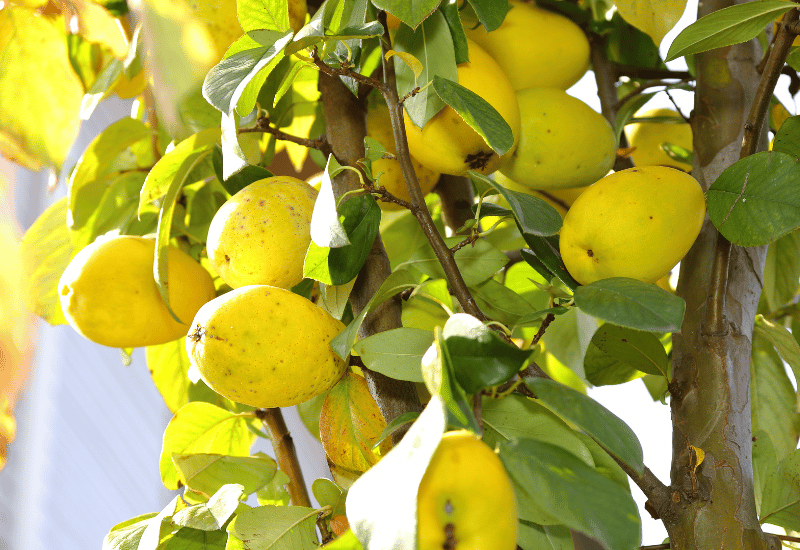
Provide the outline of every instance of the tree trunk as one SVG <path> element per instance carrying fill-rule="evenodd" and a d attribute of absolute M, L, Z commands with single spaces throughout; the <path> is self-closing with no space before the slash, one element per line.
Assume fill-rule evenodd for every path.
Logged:
<path fill-rule="evenodd" d="M 673 427 L 673 453 L 671 473 L 671 506 L 664 520 L 673 549 L 756 549 L 777 548 L 774 538 L 763 535 L 756 513 L 753 486 L 750 393 L 750 364 L 753 324 L 762 284 L 766 247 L 750 248 L 732 247 L 727 273 L 727 289 L 723 285 L 724 318 L 717 328 L 707 321 L 707 306 L 712 298 L 710 286 L 718 233 L 707 220 L 698 239 L 681 264 L 678 294 L 685 298 L 687 307 L 681 333 L 674 335 L 673 368 L 670 386 Z M 739 159 L 744 125 L 760 79 L 755 69 L 763 53 L 755 40 L 747 43 L 696 55 L 697 85 L 692 123 L 694 139 L 694 175 L 706 191 L 723 170 Z M 698 17 L 731 5 L 731 0 L 712 0 L 700 3 Z M 706 453 L 700 466 L 696 449 Z M 766 147 L 766 132 L 762 132 L 761 151 Z"/>

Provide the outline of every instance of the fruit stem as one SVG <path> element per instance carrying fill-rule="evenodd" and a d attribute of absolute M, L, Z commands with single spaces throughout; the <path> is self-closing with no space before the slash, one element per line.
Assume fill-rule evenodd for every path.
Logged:
<path fill-rule="evenodd" d="M 449 285 L 464 311 L 484 322 L 489 320 L 480 309 L 465 283 L 455 261 L 453 252 L 449 249 L 437 229 L 427 208 L 411 159 L 406 138 L 403 107 L 397 94 L 394 57 L 386 55 L 391 47 L 391 40 L 387 31 L 381 39 L 384 84 L 378 88 L 382 93 L 388 106 L 396 148 L 396 156 L 401 168 L 411 199 L 411 211 L 417 219 L 445 273 Z M 386 29 L 386 13 L 380 10 L 379 19 Z"/>
<path fill-rule="evenodd" d="M 311 503 L 297 455 L 293 440 L 283 418 L 282 411 L 278 408 L 258 409 L 255 414 L 263 423 L 267 429 L 276 457 L 279 469 L 291 479 L 287 487 L 292 505 L 311 507 Z"/>
<path fill-rule="evenodd" d="M 773 47 L 763 72 L 759 86 L 753 101 L 747 121 L 744 125 L 744 132 L 740 154 L 740 160 L 755 153 L 758 147 L 759 140 L 773 93 L 795 37 L 794 33 L 789 26 L 798 20 L 799 13 L 796 7 L 787 13 L 777 31 Z M 728 268 L 732 243 L 717 231 L 717 241 L 715 247 L 709 293 L 709 304 L 706 311 L 705 328 L 710 334 L 726 333 L 725 304 L 725 297 L 727 290 Z"/>

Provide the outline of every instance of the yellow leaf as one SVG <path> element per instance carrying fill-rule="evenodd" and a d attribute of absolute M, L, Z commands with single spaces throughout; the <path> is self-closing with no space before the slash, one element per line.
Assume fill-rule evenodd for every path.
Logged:
<path fill-rule="evenodd" d="M 417 79 L 423 71 L 423 65 L 416 57 L 406 52 L 400 52 L 393 50 L 389 50 L 385 55 L 387 60 L 394 55 L 398 56 L 411 69 L 415 76 L 415 84 Z"/>
<path fill-rule="evenodd" d="M 370 394 L 365 379 L 350 372 L 330 391 L 323 404 L 320 419 L 320 438 L 330 461 L 337 466 L 353 471 L 363 472 L 378 461 L 391 447 L 391 439 L 385 439 L 377 450 L 371 450 L 385 428 L 386 423 L 377 405 Z"/>
<path fill-rule="evenodd" d="M 77 134 L 80 121 L 78 115 L 84 90 L 81 81 L 73 71 L 68 56 L 63 16 L 52 18 L 36 15 L 30 9 L 8 6 L 0 11 L 0 85 L 0 154 L 35 171 L 45 165 L 53 165 L 60 168 Z"/>
<path fill-rule="evenodd" d="M 692 462 L 691 466 L 693 471 L 696 471 L 697 469 L 702 463 L 704 459 L 704 451 L 700 448 L 690 445 L 690 449 L 694 452 L 691 456 L 691 462 Z"/>
<path fill-rule="evenodd" d="M 64 5 L 64 13 L 68 16 L 76 16 L 79 34 L 87 41 L 107 47 L 114 57 L 122 60 L 128 55 L 128 40 L 120 21 L 113 16 L 103 7 L 93 2 L 86 0 L 68 0 Z"/>
<path fill-rule="evenodd" d="M 4 466 L 6 461 L 8 445 L 14 439 L 16 432 L 16 424 L 15 420 L 9 399 L 5 394 L 0 394 L 0 471 Z M 1 362 L 3 357 L 0 357 Z"/>
<path fill-rule="evenodd" d="M 686 6 L 686 0 L 616 0 L 616 6 L 623 19 L 652 38 L 657 47 L 660 44 L 665 35 L 675 26 L 681 17 Z"/>

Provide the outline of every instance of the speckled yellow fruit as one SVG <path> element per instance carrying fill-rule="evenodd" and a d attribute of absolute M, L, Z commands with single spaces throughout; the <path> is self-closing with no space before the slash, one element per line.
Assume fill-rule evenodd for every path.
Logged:
<path fill-rule="evenodd" d="M 508 162 L 501 168 L 501 172 L 517 183 L 538 190 L 571 188 L 587 186 L 605 176 L 613 166 L 616 156 L 616 140 L 613 130 L 604 117 L 581 101 L 556 88 L 531 88 L 517 92 L 522 124 L 518 145 Z"/>
<path fill-rule="evenodd" d="M 445 433 L 418 488 L 418 541 L 417 550 L 440 550 L 444 548 L 457 548 L 461 550 L 515 550 L 518 525 L 516 500 L 512 484 L 498 456 L 472 432 L 463 430 Z"/>
<path fill-rule="evenodd" d="M 262 285 L 254 285 L 236 289 L 209 302 L 198 311 L 186 342 L 190 362 L 196 366 L 205 382 L 217 393 L 234 401 L 256 407 L 284 407 L 303 402 L 330 389 L 342 377 L 346 364 L 329 346 L 329 342 L 344 329 L 344 325 L 307 299 L 284 289 Z"/>
<path fill-rule="evenodd" d="M 698 235 L 705 215 L 705 202 L 703 192 L 698 182 L 687 173 L 669 167 L 645 166 L 620 171 L 606 177 L 594 184 L 577 199 L 565 217 L 560 236 L 560 248 L 563 261 L 569 272 L 579 283 L 586 284 L 609 277 L 626 277 L 652 283 L 666 275 L 686 254 Z"/>
<path fill-rule="evenodd" d="M 210 226 L 207 239 L 208 255 L 212 265 L 223 280 L 234 289 L 248 285 L 261 284 L 289 288 L 303 280 L 303 261 L 310 242 L 310 222 L 317 193 L 312 186 L 305 182 L 289 176 L 275 176 L 252 183 L 231 197 L 216 213 Z"/>
<path fill-rule="evenodd" d="M 171 316 L 160 295 L 153 277 L 155 239 L 133 236 L 101 237 L 80 251 L 71 261 L 59 280 L 58 288 L 62 310 L 69 324 L 87 339 L 106 346 L 124 348 L 161 344 L 175 340 L 185 335 L 196 312 L 216 295 L 211 276 L 199 263 L 178 248 L 170 247 L 168 254 L 168 282 L 170 307 L 182 322 L 178 323 Z"/>
<path fill-rule="evenodd" d="M 375 139 L 391 153 L 396 156 L 396 150 L 389 113 L 387 104 L 372 101 L 366 116 L 366 125 L 367 135 Z M 391 194 L 406 201 L 411 201 L 398 159 L 380 159 L 372 163 L 372 174 L 377 175 L 383 173 L 376 183 L 376 187 L 382 186 Z M 440 174 L 425 167 L 412 156 L 411 160 L 423 195 L 429 193 L 438 181 Z M 403 207 L 394 203 L 379 201 L 379 206 L 385 210 L 398 210 Z"/>
<path fill-rule="evenodd" d="M 306 0 L 288 0 L 288 7 L 290 26 L 295 33 L 299 31 L 304 26 L 307 13 L 307 7 Z"/>
<path fill-rule="evenodd" d="M 584 32 L 572 21 L 561 15 L 538 7 L 534 4 L 510 0 L 511 8 L 501 26 L 488 34 L 482 25 L 466 29 L 467 36 L 487 51 L 498 63 L 509 78 L 514 89 L 555 87 L 565 90 L 575 84 L 585 73 L 589 66 L 590 54 L 589 43 Z"/>
<path fill-rule="evenodd" d="M 467 170 L 474 170 L 488 175 L 499 168 L 513 152 L 513 148 L 501 157 L 486 144 L 482 137 L 465 122 L 451 107 L 447 106 L 428 121 L 424 128 L 417 127 L 404 111 L 405 126 L 410 152 L 423 165 L 436 172 L 454 175 L 464 175 Z M 470 61 L 458 66 L 458 83 L 480 96 L 496 109 L 511 128 L 516 144 L 520 130 L 520 113 L 515 93 L 508 79 L 496 62 L 474 42 L 468 40 Z"/>
<path fill-rule="evenodd" d="M 661 147 L 664 142 L 676 145 L 691 151 L 693 147 L 691 126 L 684 122 L 679 113 L 670 109 L 652 109 L 636 113 L 636 117 L 668 117 L 682 121 L 678 123 L 658 122 L 635 123 L 625 126 L 625 133 L 630 146 L 636 148 L 631 154 L 631 159 L 636 166 L 660 165 L 675 167 L 687 172 L 692 170 L 691 164 L 678 161 L 670 157 Z"/>

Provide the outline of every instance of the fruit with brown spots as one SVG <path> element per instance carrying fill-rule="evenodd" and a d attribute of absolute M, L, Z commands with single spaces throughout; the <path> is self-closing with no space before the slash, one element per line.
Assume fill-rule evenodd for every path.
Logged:
<path fill-rule="evenodd" d="M 187 339 L 187 350 L 191 363 L 196 366 L 205 382 L 219 394 L 240 403 L 262 408 L 291 406 L 305 401 L 328 390 L 336 384 L 343 374 L 346 364 L 330 347 L 329 342 L 344 329 L 344 325 L 322 309 L 305 298 L 285 289 L 263 285 L 253 285 L 236 289 L 209 302 L 198 311 Z"/>
<path fill-rule="evenodd" d="M 518 525 L 517 505 L 513 487 L 501 461 L 497 455 L 472 432 L 461 430 L 445 434 L 433 456 L 420 484 L 417 497 L 418 507 L 418 550 L 437 550 L 446 549 L 469 550 L 514 550 L 516 546 Z"/>
<path fill-rule="evenodd" d="M 567 270 L 580 284 L 587 284 L 604 278 L 625 277 L 653 283 L 665 276 L 688 251 L 699 234 L 705 214 L 705 198 L 699 183 L 692 176 L 674 168 L 658 166 L 645 166 L 620 171 L 601 179 L 581 194 L 566 214 L 560 235 L 560 251 Z"/>
<path fill-rule="evenodd" d="M 306 182 L 287 176 L 275 176 L 252 183 L 231 197 L 216 213 L 209 228 L 207 243 L 208 255 L 213 267 L 224 281 L 233 288 L 249 285 L 267 285 L 290 288 L 303 280 L 303 261 L 310 242 L 310 223 L 317 191 Z"/>

